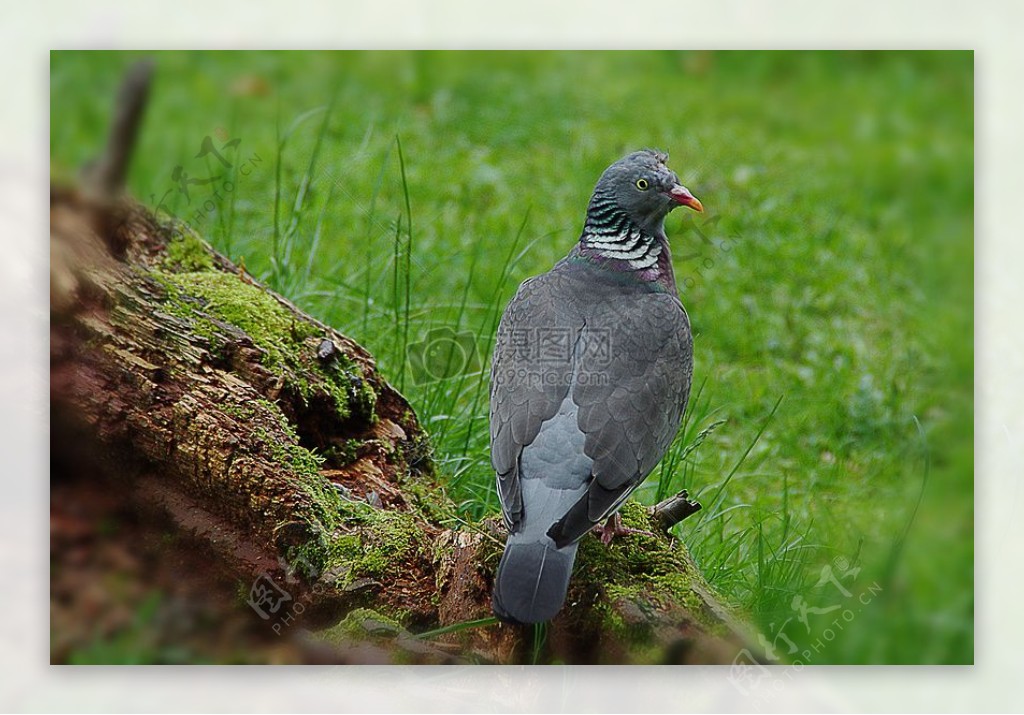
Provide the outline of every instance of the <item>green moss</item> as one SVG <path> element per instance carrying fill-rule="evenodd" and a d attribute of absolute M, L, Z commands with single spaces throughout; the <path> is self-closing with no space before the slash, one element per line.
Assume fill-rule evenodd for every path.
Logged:
<path fill-rule="evenodd" d="M 288 538 L 282 547 L 289 563 L 304 565 L 316 575 L 342 588 L 361 578 L 380 580 L 393 579 L 426 542 L 415 515 L 397 511 L 377 509 L 363 501 L 354 501 L 344 498 L 330 481 L 321 474 L 324 457 L 298 443 L 298 434 L 277 405 L 264 399 L 251 402 L 252 410 L 267 411 L 277 419 L 281 432 L 258 431 L 257 435 L 267 446 L 275 460 L 285 468 L 296 489 L 308 498 L 306 508 L 295 512 L 293 520 L 278 525 L 278 533 Z"/>
<path fill-rule="evenodd" d="M 213 321 L 219 321 L 243 330 L 264 353 L 263 364 L 270 368 L 279 368 L 291 365 L 295 359 L 293 354 L 298 343 L 316 333 L 315 327 L 295 319 L 285 308 L 266 292 L 240 279 L 237 275 L 220 271 L 192 271 L 179 273 L 163 273 L 164 283 L 170 290 L 169 305 L 175 315 L 194 321 L 196 332 L 210 339 L 220 339 L 224 334 L 224 328 Z M 201 298 L 201 308 L 193 301 Z"/>
<path fill-rule="evenodd" d="M 296 476 L 306 482 L 320 477 L 320 469 L 325 459 L 313 451 L 298 444 L 296 437 L 294 442 L 279 442 L 265 432 L 258 431 L 257 436 L 269 443 L 270 450 L 276 462 L 289 466 Z M 336 491 L 328 486 L 323 492 Z M 294 438 L 294 431 L 289 436 Z M 322 499 L 324 495 L 317 495 Z M 320 479 L 319 481 L 326 482 L 326 480 Z"/>
<path fill-rule="evenodd" d="M 339 354 L 331 363 L 325 366 L 317 365 L 317 371 L 326 378 L 322 385 L 334 399 L 336 404 L 347 406 L 346 416 L 353 415 L 372 424 L 377 420 L 376 410 L 377 394 L 371 385 L 363 378 L 361 368 L 347 357 Z M 307 397 L 311 390 L 310 384 L 299 384 L 299 393 Z"/>
<path fill-rule="evenodd" d="M 326 505 L 308 525 L 313 529 L 312 535 L 287 553 L 286 558 L 293 563 L 309 564 L 325 584 L 343 589 L 364 578 L 387 584 L 392 582 L 409 568 L 409 564 L 421 551 L 425 542 L 424 535 L 412 516 L 400 512 L 375 509 L 364 502 L 347 502 L 339 497 L 327 498 Z"/>
<path fill-rule="evenodd" d="M 367 640 L 368 638 L 393 637 L 400 633 L 403 629 L 400 623 L 396 620 L 371 609 L 363 608 L 358 608 L 351 611 L 344 620 L 329 628 L 316 632 L 317 638 L 339 645 L 359 641 Z"/>
<path fill-rule="evenodd" d="M 710 591 L 684 547 L 677 543 L 673 545 L 663 537 L 631 535 L 617 538 L 607 547 L 594 538 L 585 538 L 580 542 L 579 567 L 589 583 L 601 585 L 602 595 L 593 610 L 603 627 L 628 639 L 632 644 L 641 643 L 650 633 L 648 614 L 655 609 L 668 604 L 680 604 L 706 626 L 716 631 L 721 625 L 704 607 L 704 602 L 693 586 Z M 630 499 L 623 506 L 620 512 L 624 526 L 654 532 L 656 528 L 643 505 Z M 622 616 L 623 606 L 636 611 L 637 617 L 628 622 Z"/>
<path fill-rule="evenodd" d="M 339 441 L 327 449 L 327 454 L 333 464 L 340 466 L 348 465 L 356 461 L 360 447 L 365 443 L 363 440 L 353 438 Z"/>
<path fill-rule="evenodd" d="M 321 333 L 314 324 L 300 320 L 264 290 L 243 280 L 236 274 L 215 269 L 211 251 L 199 238 L 188 232 L 180 232 L 169 242 L 162 268 L 152 274 L 168 291 L 164 309 L 170 314 L 189 321 L 195 333 L 207 339 L 214 354 L 221 355 L 232 341 L 231 326 L 244 331 L 262 352 L 261 363 L 277 375 L 287 374 L 290 387 L 305 401 L 322 391 L 331 396 L 339 419 L 343 421 L 355 416 L 372 423 L 376 418 L 377 393 L 364 377 L 358 365 L 342 354 L 324 366 L 315 356 L 315 337 Z"/>
<path fill-rule="evenodd" d="M 287 560 L 334 579 L 342 587 L 360 578 L 388 578 L 422 541 L 422 534 L 411 515 L 375 509 L 366 503 L 345 500 L 331 482 L 321 475 L 325 457 L 301 445 L 296 431 L 277 405 L 264 399 L 245 405 L 229 405 L 225 411 L 239 419 L 249 419 L 261 410 L 274 416 L 281 430 L 257 432 L 276 462 L 285 467 L 298 490 L 308 497 L 306 509 L 295 512 L 294 520 L 277 525 Z M 314 358 L 305 363 L 300 357 L 314 354 L 313 345 L 304 342 L 317 335 L 316 326 L 298 320 L 269 294 L 229 273 L 216 270 L 193 270 L 178 273 L 162 270 L 153 274 L 167 289 L 166 311 L 190 322 L 195 332 L 207 338 L 215 352 L 230 338 L 229 324 L 245 332 L 263 352 L 262 364 L 280 374 L 287 371 L 299 396 L 309 399 L 320 389 L 333 396 L 339 418 L 345 420 L 354 412 L 368 421 L 374 419 L 377 395 L 354 362 L 341 355 L 324 367 Z M 176 251 L 168 256 L 165 266 L 207 266 L 194 257 L 198 250 L 208 250 L 197 239 L 186 237 L 171 241 Z M 346 445 L 347 457 L 354 459 L 359 444 L 352 442 Z"/>
<path fill-rule="evenodd" d="M 213 255 L 210 248 L 197 236 L 185 226 L 175 226 L 175 234 L 167 245 L 163 265 L 167 269 L 178 271 L 211 271 L 214 267 Z"/>
<path fill-rule="evenodd" d="M 424 536 L 414 516 L 399 511 L 375 509 L 366 503 L 351 503 L 347 518 L 350 526 L 359 526 L 358 536 L 343 537 L 342 542 L 329 552 L 333 562 L 327 566 L 330 571 L 337 574 L 336 585 L 344 587 L 361 578 L 370 578 L 374 580 L 391 580 L 399 575 L 400 570 L 408 568 L 409 561 L 419 553 L 425 542 Z"/>
<path fill-rule="evenodd" d="M 352 385 L 351 396 L 351 401 L 354 405 L 357 413 L 363 416 L 372 424 L 376 422 L 377 418 L 376 410 L 377 394 L 370 384 L 365 380 L 360 379 Z M 359 374 L 358 370 L 354 364 L 350 363 L 350 369 Z"/>
<path fill-rule="evenodd" d="M 443 488 L 432 481 L 424 478 L 422 474 L 413 475 L 407 473 L 403 473 L 398 476 L 399 483 L 406 498 L 411 502 L 413 506 L 426 520 L 436 523 L 444 523 L 452 520 L 454 514 L 452 504 Z"/>
<path fill-rule="evenodd" d="M 175 228 L 163 261 L 151 275 L 167 290 L 163 310 L 189 323 L 192 331 L 208 340 L 212 353 L 226 356 L 235 340 L 235 329 L 243 331 L 262 352 L 261 363 L 272 373 L 286 378 L 286 388 L 306 401 L 331 396 L 339 420 L 353 418 L 373 422 L 376 418 L 377 394 L 356 363 L 341 353 L 325 364 L 316 357 L 317 338 L 322 334 L 315 325 L 298 319 L 266 291 L 241 279 L 239 275 L 216 269 L 212 251 L 198 236 L 184 228 Z M 298 433 L 277 404 L 263 399 L 241 404 L 227 403 L 224 412 L 242 421 L 270 414 L 278 425 L 255 433 L 297 491 L 306 497 L 299 508 L 292 509 L 290 519 L 277 525 L 278 544 L 289 563 L 342 589 L 363 578 L 384 581 L 394 580 L 427 543 L 414 514 L 376 509 L 364 502 L 346 499 L 321 472 L 326 457 L 300 444 Z M 332 458 L 353 461 L 361 442 L 352 439 Z M 357 611 L 348 620 L 354 622 L 362 617 Z"/>
<path fill-rule="evenodd" d="M 378 509 L 363 501 L 354 501 L 343 498 L 333 484 L 320 473 L 323 458 L 313 451 L 299 445 L 294 430 L 277 407 L 265 401 L 256 401 L 277 410 L 286 439 L 282 440 L 265 433 L 260 435 L 268 444 L 275 459 L 290 470 L 297 489 L 308 497 L 310 508 L 299 516 L 301 521 L 279 525 L 279 530 L 298 526 L 301 537 L 298 544 L 286 548 L 286 557 L 290 562 L 306 564 L 334 585 L 343 588 L 362 578 L 381 580 L 393 579 L 426 542 L 415 515 L 398 511 Z"/>
<path fill-rule="evenodd" d="M 255 411 L 250 404 L 223 403 L 220 408 L 223 413 L 232 417 L 238 420 L 250 420 L 255 416 Z"/>
<path fill-rule="evenodd" d="M 324 457 L 301 445 L 295 429 L 277 404 L 264 399 L 257 399 L 244 406 L 230 405 L 227 410 L 241 419 L 250 419 L 259 413 L 272 417 L 277 422 L 277 430 L 257 430 L 256 437 L 265 444 L 273 459 L 282 466 L 282 471 L 293 484 L 296 490 L 307 497 L 305 508 L 294 510 L 293 520 L 279 524 L 276 531 L 287 538 L 282 547 L 290 563 L 305 565 L 315 573 L 320 573 L 333 561 L 342 546 L 335 537 L 350 507 L 330 481 L 321 474 Z"/>

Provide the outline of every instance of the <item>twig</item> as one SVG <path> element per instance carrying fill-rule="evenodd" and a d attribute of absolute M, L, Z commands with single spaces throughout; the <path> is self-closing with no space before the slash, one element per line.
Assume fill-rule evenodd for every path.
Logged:
<path fill-rule="evenodd" d="M 147 101 L 154 65 L 152 61 L 147 59 L 136 63 L 130 68 L 122 82 L 115 107 L 113 120 L 104 153 L 84 168 L 83 173 L 86 187 L 101 198 L 114 198 L 122 191 L 135 144 L 141 120 Z"/>
<path fill-rule="evenodd" d="M 650 513 L 663 531 L 667 531 L 676 524 L 698 511 L 702 508 L 700 503 L 690 500 L 687 490 L 684 489 L 675 495 L 659 503 L 650 509 Z"/>

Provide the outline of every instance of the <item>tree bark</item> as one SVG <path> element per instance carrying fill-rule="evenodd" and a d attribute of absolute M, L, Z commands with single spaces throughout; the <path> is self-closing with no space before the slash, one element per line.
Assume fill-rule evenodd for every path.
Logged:
<path fill-rule="evenodd" d="M 169 544 L 146 553 L 191 564 L 185 571 L 217 570 L 224 609 L 272 640 L 289 641 L 284 660 L 343 662 L 545 662 L 590 663 L 730 662 L 749 641 L 745 631 L 704 582 L 684 546 L 667 535 L 629 536 L 606 547 L 588 535 L 583 541 L 565 609 L 545 630 L 474 621 L 490 617 L 490 587 L 505 535 L 497 518 L 470 525 L 460 518 L 434 473 L 428 440 L 408 402 L 377 373 L 372 355 L 354 342 L 263 287 L 182 225 L 155 217 L 129 199 L 115 199 L 51 188 L 51 473 L 52 587 L 71 568 L 64 529 L 75 507 L 95 497 L 116 505 L 147 535 L 124 546 L 130 553 L 158 531 Z M 631 502 L 623 510 L 626 525 L 655 531 L 663 521 Z M 412 635 L 447 627 L 451 630 L 424 638 Z M 106 538 L 92 534 L 93 549 Z"/>

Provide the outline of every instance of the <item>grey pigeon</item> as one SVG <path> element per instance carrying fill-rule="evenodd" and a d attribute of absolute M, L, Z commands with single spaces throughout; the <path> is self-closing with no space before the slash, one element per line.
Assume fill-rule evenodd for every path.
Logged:
<path fill-rule="evenodd" d="M 526 624 L 547 621 L 556 615 L 564 602 L 579 539 L 604 520 L 608 521 L 663 457 L 678 430 L 688 400 L 692 371 L 692 340 L 688 317 L 678 296 L 663 222 L 667 214 L 680 204 L 703 212 L 703 208 L 667 166 L 667 154 L 647 150 L 631 153 L 607 168 L 594 189 L 579 243 L 547 273 L 525 280 L 501 317 L 492 365 L 490 403 L 491 454 L 504 519 L 510 533 L 496 574 L 493 593 L 493 612 L 504 621 Z"/>

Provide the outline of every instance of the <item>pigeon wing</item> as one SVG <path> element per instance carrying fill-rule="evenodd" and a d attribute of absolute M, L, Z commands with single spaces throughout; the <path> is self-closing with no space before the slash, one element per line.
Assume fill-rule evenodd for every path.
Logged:
<path fill-rule="evenodd" d="M 587 492 L 549 532 L 559 546 L 577 540 L 599 522 L 611 515 L 660 462 L 678 431 L 689 395 L 692 372 L 692 340 L 688 317 L 677 297 L 662 293 L 649 293 L 619 301 L 603 301 L 588 312 L 582 339 L 587 348 L 573 387 L 573 399 L 579 409 L 579 426 L 586 435 L 584 452 L 593 459 L 593 478 Z"/>
<path fill-rule="evenodd" d="M 523 448 L 534 441 L 543 423 L 554 416 L 565 397 L 571 384 L 573 351 L 583 325 L 583 319 L 571 298 L 569 279 L 557 270 L 529 279 L 522 284 L 501 318 L 492 360 L 490 403 L 491 464 L 496 471 L 498 492 L 505 522 L 513 532 L 517 530 L 523 516 L 519 461 Z"/>

